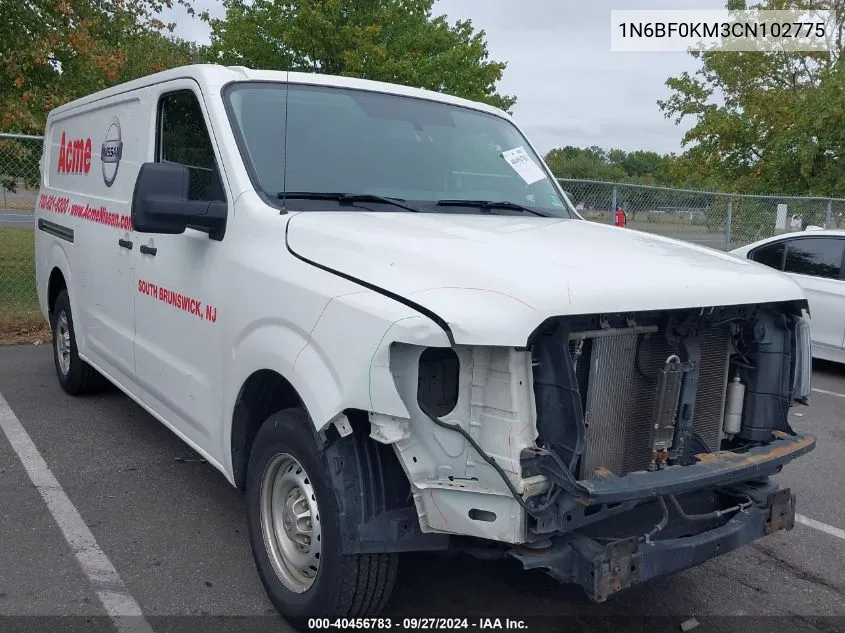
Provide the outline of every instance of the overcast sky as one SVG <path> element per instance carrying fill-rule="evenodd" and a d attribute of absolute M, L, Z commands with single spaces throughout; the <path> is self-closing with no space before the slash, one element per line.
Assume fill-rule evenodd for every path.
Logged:
<path fill-rule="evenodd" d="M 677 127 L 660 112 L 656 102 L 670 94 L 664 83 L 668 77 L 697 69 L 697 62 L 685 53 L 644 53 L 610 52 L 611 9 L 724 9 L 724 0 L 518 0 L 437 0 L 434 11 L 446 14 L 451 20 L 471 18 L 476 29 L 485 29 L 491 59 L 509 62 L 499 87 L 501 92 L 518 96 L 518 102 L 513 111 L 516 120 L 543 155 L 551 148 L 568 145 L 618 148 L 626 150 L 647 149 L 664 153 L 681 151 L 681 139 L 687 126 Z M 208 42 L 208 30 L 204 24 L 175 11 L 169 18 L 177 21 L 177 36 L 201 42 Z M 223 17 L 219 0 L 194 0 L 197 10 L 209 9 L 213 15 Z"/>

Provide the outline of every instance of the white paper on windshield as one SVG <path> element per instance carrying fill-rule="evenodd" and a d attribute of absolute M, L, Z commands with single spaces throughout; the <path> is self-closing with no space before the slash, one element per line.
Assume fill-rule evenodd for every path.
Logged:
<path fill-rule="evenodd" d="M 543 179 L 547 176 L 530 157 L 522 146 L 503 152 L 502 156 L 524 181 L 530 185 Z"/>

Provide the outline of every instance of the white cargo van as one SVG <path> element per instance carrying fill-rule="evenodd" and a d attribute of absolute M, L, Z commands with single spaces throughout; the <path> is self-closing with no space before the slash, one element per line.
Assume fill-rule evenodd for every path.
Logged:
<path fill-rule="evenodd" d="M 41 309 L 53 327 L 56 374 L 64 390 L 75 396 L 111 381 L 208 460 L 247 496 L 249 531 L 258 572 L 278 611 L 290 618 L 376 615 L 389 599 L 400 552 L 457 548 L 483 556 L 513 557 L 566 583 L 578 583 L 594 601 L 651 578 L 679 571 L 794 524 L 794 496 L 769 479 L 791 460 L 814 449 L 815 439 L 790 427 L 788 412 L 794 402 L 808 403 L 811 365 L 805 294 L 793 280 L 768 268 L 705 248 L 582 220 L 526 137 L 507 114 L 488 106 L 423 90 L 345 78 L 197 64 L 150 76 L 60 106 L 48 115 L 37 214 L 37 282 Z"/>

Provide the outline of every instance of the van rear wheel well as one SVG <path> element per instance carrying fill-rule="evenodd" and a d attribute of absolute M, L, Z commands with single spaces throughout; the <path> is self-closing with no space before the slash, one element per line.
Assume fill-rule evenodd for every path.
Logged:
<path fill-rule="evenodd" d="M 263 422 L 273 414 L 286 409 L 303 407 L 302 401 L 295 389 L 284 377 L 272 370 L 260 370 L 255 372 L 246 380 L 237 397 L 233 415 L 231 437 L 231 454 L 234 481 L 239 490 L 244 491 L 246 487 L 246 471 L 253 442 L 257 433 Z"/>
<path fill-rule="evenodd" d="M 48 312 L 51 316 L 53 314 L 56 301 L 61 291 L 67 289 L 67 285 L 64 277 L 61 271 L 58 267 L 54 267 L 51 272 L 49 277 L 47 291 L 47 300 Z"/>

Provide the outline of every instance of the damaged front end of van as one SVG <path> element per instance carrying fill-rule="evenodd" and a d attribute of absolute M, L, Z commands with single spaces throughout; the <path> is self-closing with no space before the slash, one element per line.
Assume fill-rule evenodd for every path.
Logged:
<path fill-rule="evenodd" d="M 371 549 L 389 541 L 393 550 L 452 547 L 484 557 L 515 557 L 528 569 L 542 569 L 560 581 L 579 584 L 595 602 L 632 585 L 693 566 L 794 524 L 795 498 L 771 477 L 815 446 L 815 439 L 789 426 L 790 407 L 809 403 L 812 365 L 808 301 L 796 282 L 766 267 L 703 247 L 584 221 L 518 217 L 444 216 L 440 214 L 334 214 L 330 220 L 303 213 L 291 219 L 287 243 L 293 253 L 362 281 L 418 315 L 403 321 L 393 314 L 371 330 L 381 337 L 377 351 L 367 353 L 369 372 L 363 406 L 349 402 L 368 421 L 368 438 L 391 447 L 408 482 L 407 505 Z M 426 329 L 427 339 L 408 330 L 410 324 Z M 417 533 L 404 549 L 399 534 Z M 394 477 L 372 477 L 374 489 Z"/>
<path fill-rule="evenodd" d="M 554 317 L 536 329 L 522 348 L 456 344 L 442 348 L 393 343 L 390 347 L 390 368 L 397 391 L 408 410 L 408 420 L 371 413 L 372 439 L 394 445 L 410 484 L 422 533 L 449 535 L 452 544 L 482 557 L 512 556 L 527 569 L 540 569 L 562 582 L 579 584 L 596 603 L 630 586 L 691 567 L 773 533 L 793 528 L 796 496 L 770 479 L 786 464 L 814 449 L 815 439 L 792 428 L 787 417 L 793 403 L 809 404 L 811 353 L 805 300 L 743 305 Z"/>

